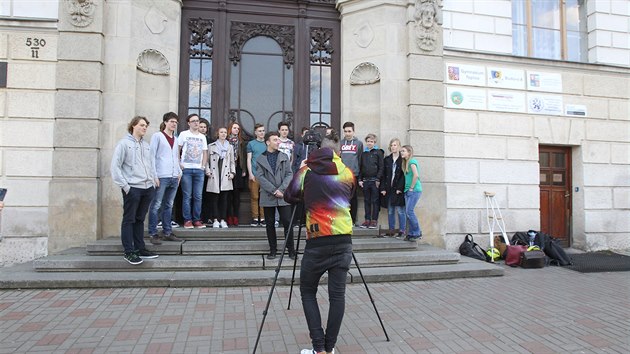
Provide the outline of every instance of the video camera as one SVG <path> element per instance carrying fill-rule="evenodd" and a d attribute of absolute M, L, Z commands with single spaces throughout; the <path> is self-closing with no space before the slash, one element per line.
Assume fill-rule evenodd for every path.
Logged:
<path fill-rule="evenodd" d="M 317 131 L 313 129 L 308 129 L 310 130 L 306 131 L 303 137 L 303 141 L 305 145 L 307 145 L 312 148 L 316 146 L 318 149 L 321 145 L 322 139 L 321 134 Z"/>

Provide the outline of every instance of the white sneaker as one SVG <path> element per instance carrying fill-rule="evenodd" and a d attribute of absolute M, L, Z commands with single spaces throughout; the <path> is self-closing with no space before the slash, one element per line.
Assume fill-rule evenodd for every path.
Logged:
<path fill-rule="evenodd" d="M 219 228 L 220 226 L 220 225 L 219 221 L 215 220 L 212 225 L 213 228 Z"/>
<path fill-rule="evenodd" d="M 179 224 L 174 221 L 171 221 L 171 227 L 174 228 L 179 228 L 180 226 Z"/>
<path fill-rule="evenodd" d="M 220 223 L 220 227 L 223 228 L 228 228 L 228 226 L 226 222 L 224 221 L 226 220 L 221 220 Z"/>
<path fill-rule="evenodd" d="M 162 221 L 160 221 L 159 223 L 158 221 L 157 227 L 158 229 L 162 229 L 163 228 L 162 223 Z"/>
<path fill-rule="evenodd" d="M 280 227 L 279 226 L 279 222 L 277 221 L 275 221 L 274 226 L 276 228 Z"/>
<path fill-rule="evenodd" d="M 305 349 L 301 350 L 300 354 L 317 354 L 317 352 L 313 349 Z M 331 353 L 334 354 L 335 352 L 334 347 Z"/>

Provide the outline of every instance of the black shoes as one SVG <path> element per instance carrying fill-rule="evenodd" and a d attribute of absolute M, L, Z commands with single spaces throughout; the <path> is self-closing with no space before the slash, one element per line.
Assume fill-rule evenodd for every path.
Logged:
<path fill-rule="evenodd" d="M 160 245 L 163 243 L 160 240 L 159 236 L 156 234 L 154 235 L 150 235 L 150 240 L 151 244 L 156 245 Z"/>
<path fill-rule="evenodd" d="M 162 239 L 166 241 L 169 241 L 180 242 L 183 240 L 175 236 L 175 234 L 171 233 L 172 234 L 164 235 L 163 234 Z"/>
<path fill-rule="evenodd" d="M 266 258 L 270 260 L 275 259 L 276 257 L 276 253 L 277 252 L 273 251 L 269 253 Z"/>
<path fill-rule="evenodd" d="M 143 263 L 143 261 L 137 254 L 133 252 L 129 252 L 124 254 L 124 259 L 129 263 L 133 265 L 138 265 L 142 263 Z"/>
<path fill-rule="evenodd" d="M 153 259 L 158 257 L 158 255 L 149 251 L 145 249 L 141 249 L 141 250 L 136 251 L 137 256 L 142 259 Z"/>

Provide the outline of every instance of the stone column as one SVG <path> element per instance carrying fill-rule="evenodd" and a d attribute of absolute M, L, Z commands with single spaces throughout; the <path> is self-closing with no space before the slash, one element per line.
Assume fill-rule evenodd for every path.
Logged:
<path fill-rule="evenodd" d="M 408 55 L 409 77 L 409 140 L 414 149 L 414 154 L 421 166 L 420 178 L 423 185 L 423 195 L 416 209 L 423 231 L 424 238 L 434 245 L 443 247 L 447 220 L 447 190 L 445 182 L 444 115 L 444 97 L 443 78 L 444 72 L 443 49 L 443 36 L 441 14 L 441 0 L 417 0 L 409 3 L 407 27 L 409 56 Z"/>
<path fill-rule="evenodd" d="M 99 157 L 99 131 L 102 114 L 101 102 L 103 89 L 103 38 L 104 0 L 68 0 L 60 2 L 58 27 L 59 31 L 58 58 L 56 81 L 57 91 L 55 102 L 55 118 L 53 138 L 53 177 L 50 183 L 49 196 L 49 225 L 50 229 L 48 244 L 49 252 L 53 252 L 74 246 L 83 246 L 89 241 L 95 240 L 100 236 L 99 221 L 100 207 L 99 198 L 100 190 Z"/>

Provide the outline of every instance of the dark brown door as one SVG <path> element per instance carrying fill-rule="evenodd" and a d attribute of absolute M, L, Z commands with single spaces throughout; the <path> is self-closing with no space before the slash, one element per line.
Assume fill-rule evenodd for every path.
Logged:
<path fill-rule="evenodd" d="M 540 217 L 541 231 L 550 235 L 560 240 L 565 247 L 570 245 L 571 202 L 571 151 L 570 147 L 545 146 L 539 146 L 539 153 L 540 177 Z"/>

